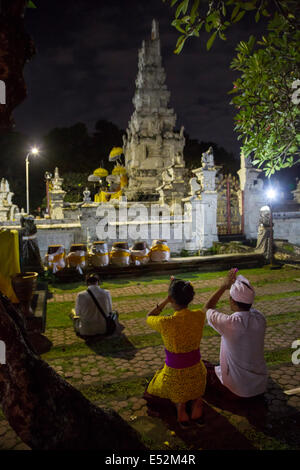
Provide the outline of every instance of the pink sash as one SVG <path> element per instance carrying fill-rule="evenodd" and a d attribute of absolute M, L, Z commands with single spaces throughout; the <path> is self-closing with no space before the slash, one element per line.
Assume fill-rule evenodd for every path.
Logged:
<path fill-rule="evenodd" d="M 200 349 L 198 349 L 191 351 L 187 353 L 173 353 L 169 351 L 165 348 L 166 356 L 165 362 L 167 366 L 176 369 L 182 369 L 194 366 L 195 365 L 199 362 L 201 358 Z"/>

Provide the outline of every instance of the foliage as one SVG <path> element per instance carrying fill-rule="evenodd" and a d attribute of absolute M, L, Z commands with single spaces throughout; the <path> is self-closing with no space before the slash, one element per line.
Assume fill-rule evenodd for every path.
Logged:
<path fill-rule="evenodd" d="M 63 174 L 64 181 L 63 182 L 63 190 L 66 190 L 65 202 L 82 202 L 83 198 L 83 192 L 87 184 L 87 180 L 89 173 L 68 172 Z"/>
<path fill-rule="evenodd" d="M 257 42 L 252 35 L 248 42 L 240 42 L 237 48 L 237 55 L 230 66 L 241 73 L 240 77 L 235 83 L 232 92 L 236 95 L 231 102 L 238 110 L 235 128 L 243 142 L 243 151 L 246 157 L 251 155 L 254 159 L 252 163 L 263 168 L 268 177 L 280 169 L 290 167 L 299 161 L 300 153 L 300 108 L 291 98 L 293 89 L 292 85 L 299 76 L 300 54 L 299 46 L 300 40 L 300 31 L 285 31 L 284 21 L 276 14 L 274 19 L 269 25 L 269 34 Z"/>
<path fill-rule="evenodd" d="M 181 34 L 176 44 L 175 53 L 179 53 L 182 49 L 187 39 L 193 36 L 199 37 L 201 30 L 205 30 L 210 36 L 205 45 L 209 51 L 217 37 L 226 41 L 225 31 L 234 24 L 242 20 L 246 13 L 253 12 L 256 23 L 263 17 L 270 18 L 274 12 L 274 8 L 293 28 L 297 29 L 298 20 L 297 15 L 299 4 L 298 0 L 250 0 L 250 1 L 236 0 L 163 0 L 163 2 L 169 2 L 172 8 L 176 6 L 175 17 L 172 24 Z"/>
<path fill-rule="evenodd" d="M 242 152 L 253 159 L 253 164 L 263 168 L 268 177 L 280 169 L 290 167 L 299 162 L 299 144 L 300 140 L 299 119 L 299 86 L 300 82 L 299 65 L 300 61 L 299 46 L 299 32 L 300 2 L 296 0 L 253 0 L 249 1 L 231 0 L 208 0 L 200 2 L 200 0 L 168 0 L 172 7 L 176 7 L 174 20 L 172 24 L 180 33 L 174 53 L 180 53 L 187 39 L 193 36 L 199 37 L 201 29 L 210 35 L 206 43 L 207 50 L 211 49 L 216 37 L 226 41 L 225 31 L 236 23 L 240 22 L 246 14 L 252 14 L 256 23 L 263 17 L 267 20 L 268 33 L 260 42 L 251 36 L 248 42 L 240 42 L 237 48 L 237 56 L 231 64 L 231 68 L 241 73 L 240 77 L 235 83 L 232 92 L 236 95 L 232 101 L 238 110 L 235 129 L 243 143 Z"/>
<path fill-rule="evenodd" d="M 33 9 L 37 8 L 35 4 L 32 0 L 28 0 L 27 3 L 27 8 L 35 8 Z"/>

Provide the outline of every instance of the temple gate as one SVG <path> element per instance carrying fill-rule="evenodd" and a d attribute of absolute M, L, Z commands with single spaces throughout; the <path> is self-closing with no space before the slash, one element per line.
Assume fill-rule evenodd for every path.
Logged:
<path fill-rule="evenodd" d="M 218 235 L 240 235 L 244 233 L 243 220 L 243 194 L 240 188 L 240 183 L 237 177 L 230 174 L 228 175 L 222 175 L 216 185 L 216 190 L 218 194 L 217 213 L 217 223 Z"/>

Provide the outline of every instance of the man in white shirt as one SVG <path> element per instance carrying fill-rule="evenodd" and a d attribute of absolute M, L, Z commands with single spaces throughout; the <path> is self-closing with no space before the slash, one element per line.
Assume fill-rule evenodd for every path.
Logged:
<path fill-rule="evenodd" d="M 266 364 L 264 358 L 264 340 L 266 325 L 266 320 L 262 313 L 252 307 L 255 295 L 254 290 L 249 281 L 240 275 L 236 278 L 236 269 L 232 268 L 229 272 L 219 289 L 214 293 L 206 303 L 205 308 L 208 324 L 221 334 L 220 365 L 215 367 L 214 371 L 220 383 L 238 397 L 253 397 L 264 393 L 267 387 L 268 375 Z M 230 289 L 230 307 L 234 313 L 230 315 L 221 313 L 215 308 L 221 296 L 228 289 Z"/>
<path fill-rule="evenodd" d="M 100 288 L 100 279 L 97 274 L 93 274 L 87 277 L 87 285 L 88 287 L 86 291 L 81 292 L 77 295 L 75 307 L 74 326 L 76 332 L 83 336 L 92 336 L 106 333 L 106 321 L 93 299 L 88 291 L 91 291 L 101 307 L 106 316 L 112 311 L 112 301 L 110 291 Z"/>

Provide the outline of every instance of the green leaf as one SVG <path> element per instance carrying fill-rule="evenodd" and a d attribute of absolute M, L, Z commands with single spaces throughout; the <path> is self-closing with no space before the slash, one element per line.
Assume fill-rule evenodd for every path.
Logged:
<path fill-rule="evenodd" d="M 176 47 L 174 51 L 175 54 L 179 54 L 181 51 L 184 45 L 185 41 L 187 38 L 187 37 L 183 35 L 179 37 L 176 44 Z"/>
<path fill-rule="evenodd" d="M 205 24 L 205 29 L 208 34 L 211 30 L 213 26 L 214 25 L 210 24 L 206 21 Z"/>
<path fill-rule="evenodd" d="M 240 5 L 238 3 L 234 8 L 232 12 L 231 18 L 231 22 L 233 20 L 238 13 L 240 9 Z"/>
<path fill-rule="evenodd" d="M 184 29 L 181 26 L 181 20 L 180 20 L 176 19 L 178 20 L 173 20 L 171 24 L 179 31 L 185 34 L 186 33 Z"/>
<path fill-rule="evenodd" d="M 32 0 L 28 0 L 27 7 L 28 8 L 35 8 L 33 9 L 37 8 L 35 4 L 34 4 Z"/>
<path fill-rule="evenodd" d="M 215 31 L 211 36 L 207 42 L 206 45 L 206 49 L 209 51 L 211 48 L 216 37 L 217 33 L 217 31 Z"/>
<path fill-rule="evenodd" d="M 196 17 L 198 13 L 198 11 L 200 0 L 195 0 L 192 8 L 190 14 L 191 21 L 192 23 L 194 22 Z"/>
<path fill-rule="evenodd" d="M 175 17 L 176 18 L 178 18 L 181 13 L 185 14 L 187 10 L 189 2 L 189 0 L 183 0 L 178 6 L 176 10 Z"/>
<path fill-rule="evenodd" d="M 247 2 L 242 5 L 242 6 L 245 10 L 249 11 L 257 9 L 256 8 L 255 4 L 252 2 Z"/>
<path fill-rule="evenodd" d="M 245 14 L 246 12 L 247 11 L 243 11 L 239 12 L 237 16 L 234 18 L 233 22 L 235 23 L 241 20 Z"/>
<path fill-rule="evenodd" d="M 255 22 L 257 23 L 260 19 L 260 14 L 259 10 L 258 10 L 255 15 Z"/>

